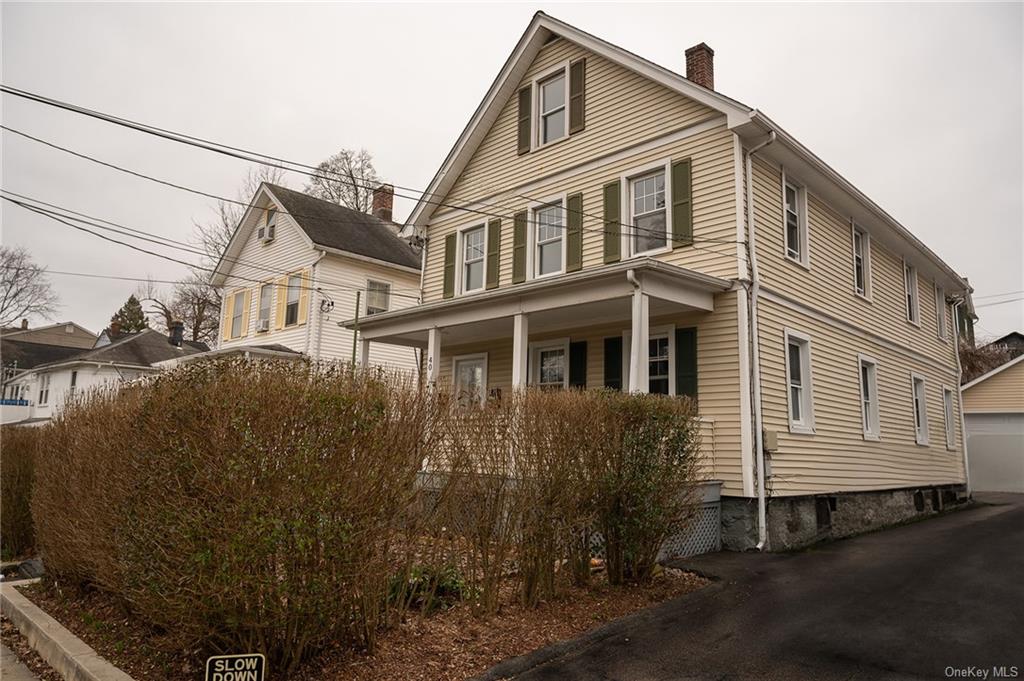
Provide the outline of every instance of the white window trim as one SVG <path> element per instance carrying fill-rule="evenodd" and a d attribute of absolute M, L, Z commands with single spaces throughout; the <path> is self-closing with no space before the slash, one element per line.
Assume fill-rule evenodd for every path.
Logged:
<path fill-rule="evenodd" d="M 790 432 L 800 434 L 815 434 L 815 428 L 812 358 L 812 344 L 810 335 L 786 327 L 784 332 L 785 380 L 784 384 L 786 392 L 787 416 Z M 807 354 L 801 353 L 802 369 L 802 378 L 806 373 L 804 391 L 806 398 L 802 407 L 802 420 L 798 422 L 792 419 L 790 380 L 790 370 L 789 349 L 790 339 L 795 339 L 805 344 Z"/>
<path fill-rule="evenodd" d="M 371 316 L 368 310 L 369 306 L 370 283 L 385 285 L 388 287 L 387 300 L 387 306 L 383 312 L 387 312 L 392 310 L 392 302 L 394 286 L 392 282 L 384 280 L 380 278 L 372 278 L 367 277 L 365 280 L 364 289 L 366 293 L 363 308 L 364 316 Z M 486 264 L 486 252 L 484 259 Z M 373 313 L 377 315 L 382 313 Z"/>
<path fill-rule="evenodd" d="M 906 261 L 907 260 L 902 258 L 904 289 L 903 293 L 905 312 L 905 318 L 907 322 L 919 328 L 921 327 L 920 293 L 919 286 L 919 278 L 917 268 Z M 913 307 L 911 308 L 908 299 L 908 284 L 912 282 L 913 296 Z M 908 277 L 908 268 L 912 271 L 913 278 Z M 914 313 L 913 317 L 911 314 L 912 310 Z"/>
<path fill-rule="evenodd" d="M 552 146 L 569 138 L 569 108 L 570 104 L 569 97 L 569 74 L 570 60 L 566 60 L 535 76 L 531 84 L 531 151 Z M 540 106 L 541 108 L 540 84 L 559 73 L 563 72 L 565 95 L 565 130 L 563 135 L 559 138 L 546 143 L 541 143 Z"/>
<path fill-rule="evenodd" d="M 946 310 L 945 293 L 944 289 L 935 282 L 933 282 L 934 301 L 936 313 L 936 333 L 939 340 L 945 342 L 949 340 L 948 325 L 946 315 Z"/>
<path fill-rule="evenodd" d="M 452 374 L 451 379 L 453 391 L 457 388 L 457 366 L 460 361 L 473 361 L 482 360 L 483 366 L 483 383 L 480 396 L 480 403 L 485 404 L 488 394 L 488 352 L 452 356 Z"/>
<path fill-rule="evenodd" d="M 38 406 L 48 406 L 51 386 L 51 375 L 48 373 L 43 373 L 39 375 L 39 387 L 37 392 L 38 402 Z"/>
<path fill-rule="evenodd" d="M 620 230 L 620 252 L 626 254 L 628 258 L 649 257 L 672 251 L 672 241 L 670 237 L 672 221 L 671 158 L 666 158 L 648 164 L 630 169 L 620 175 L 620 227 L 628 227 Z M 655 172 L 661 169 L 665 174 L 666 245 L 660 248 L 641 252 L 633 252 L 633 241 L 634 231 L 633 226 L 631 190 L 630 181 Z"/>
<path fill-rule="evenodd" d="M 949 385 L 943 384 L 942 388 L 944 424 L 945 428 L 946 447 L 948 451 L 955 451 L 956 427 L 956 391 Z M 946 398 L 947 394 L 951 397 L 950 408 L 947 413 L 946 406 Z"/>
<path fill-rule="evenodd" d="M 915 431 L 915 441 L 917 445 L 924 446 L 928 446 L 930 432 L 928 418 L 927 393 L 927 379 L 921 374 L 912 371 L 910 372 L 911 382 L 911 393 L 912 421 Z M 919 431 L 917 425 L 916 404 L 917 400 L 916 383 L 919 379 L 922 385 L 921 404 L 922 411 L 921 428 Z"/>
<path fill-rule="evenodd" d="M 855 295 L 868 302 L 872 301 L 871 247 L 871 238 L 869 233 L 864 229 L 851 220 L 851 261 L 853 265 L 852 278 L 853 284 L 853 288 Z M 861 236 L 864 249 L 863 260 L 864 258 L 864 292 L 857 291 L 856 273 L 856 237 L 857 233 Z"/>
<path fill-rule="evenodd" d="M 246 312 L 244 302 L 246 289 L 240 288 L 232 292 L 231 297 L 231 306 L 228 317 L 228 334 L 230 340 L 240 339 L 247 335 L 247 329 L 243 328 Z M 239 328 L 239 332 L 236 336 L 234 333 L 234 323 L 235 317 L 234 310 L 236 301 L 239 295 L 241 297 L 243 304 L 239 319 L 240 323 Z"/>
<path fill-rule="evenodd" d="M 528 205 L 527 222 L 527 258 L 526 263 L 528 280 L 544 279 L 565 274 L 567 265 L 567 193 L 561 193 L 540 201 L 533 202 Z M 536 238 L 537 227 L 536 212 L 540 209 L 548 207 L 555 204 L 561 204 L 563 221 L 561 235 L 562 244 L 561 253 L 561 267 L 559 271 L 541 275 L 536 275 L 536 251 L 537 247 Z"/>
<path fill-rule="evenodd" d="M 564 351 L 565 362 L 563 382 L 563 388 L 567 389 L 569 386 L 569 351 L 570 339 L 567 337 L 564 338 L 552 339 L 544 341 L 538 341 L 529 343 L 529 385 L 539 385 L 540 366 L 539 355 L 542 350 L 561 349 Z"/>
<path fill-rule="evenodd" d="M 790 174 L 783 167 L 781 173 L 782 180 L 781 187 L 781 199 L 783 236 L 782 243 L 783 256 L 787 261 L 795 263 L 808 270 L 811 268 L 810 252 L 809 223 L 809 195 L 806 185 Z M 787 238 L 786 191 L 787 185 L 792 185 L 797 193 L 797 204 L 799 212 L 798 219 L 798 228 L 800 233 L 801 247 L 801 258 L 794 258 L 788 253 Z"/>
<path fill-rule="evenodd" d="M 489 245 L 487 224 L 486 222 L 473 224 L 458 230 L 456 241 L 456 258 L 455 289 L 458 295 L 473 295 L 481 293 L 487 290 L 487 256 Z M 465 233 L 479 228 L 483 228 L 484 240 L 483 271 L 482 284 L 480 288 L 471 290 L 464 290 L 465 246 Z"/>
<path fill-rule="evenodd" d="M 863 436 L 864 440 L 879 441 L 881 437 L 880 411 L 880 398 L 878 388 L 878 371 L 879 365 L 876 359 L 868 355 L 858 354 L 857 372 L 862 416 Z M 864 413 L 864 396 L 862 379 L 862 366 L 869 363 L 873 368 L 871 374 L 873 378 L 874 403 L 874 413 L 869 415 Z M 871 427 L 868 427 L 869 422 Z"/>
<path fill-rule="evenodd" d="M 260 283 L 257 288 L 256 302 L 257 322 L 265 319 L 271 321 L 275 312 L 274 298 L 277 287 L 274 284 L 274 280 L 268 280 Z M 263 290 L 265 286 L 271 286 L 268 297 L 270 302 L 267 312 L 268 312 L 266 319 L 260 316 L 262 310 Z M 271 325 L 270 329 L 274 328 Z"/>
<path fill-rule="evenodd" d="M 675 338 L 675 324 L 651 326 L 648 332 L 648 340 L 667 336 L 669 343 L 669 395 L 676 395 L 676 360 L 677 356 Z M 622 347 L 622 386 L 629 386 L 630 372 L 631 346 L 632 332 L 628 328 L 622 335 L 623 340 Z M 645 360 L 649 362 L 649 350 L 645 355 Z"/>

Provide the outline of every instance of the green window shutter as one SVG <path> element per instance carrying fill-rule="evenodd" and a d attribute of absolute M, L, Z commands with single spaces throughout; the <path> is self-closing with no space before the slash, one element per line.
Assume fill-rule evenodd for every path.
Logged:
<path fill-rule="evenodd" d="M 500 252 L 501 228 L 501 219 L 493 219 L 488 222 L 487 235 L 486 276 L 485 289 L 492 289 L 497 287 L 499 282 Z"/>
<path fill-rule="evenodd" d="M 689 396 L 695 399 L 697 398 L 697 328 L 682 328 L 675 331 L 675 343 L 676 359 L 675 363 L 676 385 L 676 394 Z"/>
<path fill-rule="evenodd" d="M 532 102 L 531 87 L 527 86 L 519 90 L 518 95 L 518 106 L 517 149 L 519 156 L 529 152 L 531 148 L 531 124 Z"/>
<path fill-rule="evenodd" d="M 691 163 L 690 159 L 673 162 L 671 167 L 672 175 L 671 181 L 672 195 L 672 229 L 673 247 L 693 244 Z"/>
<path fill-rule="evenodd" d="M 526 276 L 527 211 L 523 211 L 513 215 L 513 251 L 512 284 L 525 282 Z"/>
<path fill-rule="evenodd" d="M 569 343 L 569 386 L 577 388 L 586 388 L 587 360 L 587 341 L 579 341 Z"/>
<path fill-rule="evenodd" d="M 607 264 L 619 261 L 621 257 L 621 226 L 620 222 L 621 218 L 620 203 L 621 197 L 620 182 L 616 181 L 605 185 L 603 190 L 604 210 L 604 263 Z"/>
<path fill-rule="evenodd" d="M 585 72 L 586 62 L 585 57 L 570 63 L 569 110 L 569 135 L 582 131 L 585 126 Z"/>
<path fill-rule="evenodd" d="M 623 340 L 621 336 L 604 338 L 604 387 L 610 389 L 622 391 L 622 360 Z"/>
<path fill-rule="evenodd" d="M 456 243 L 457 235 L 453 233 L 446 236 L 445 241 L 443 278 L 443 298 L 450 298 L 454 296 L 455 278 Z"/>
<path fill-rule="evenodd" d="M 582 193 L 576 193 L 568 196 L 566 201 L 567 205 L 566 262 L 566 271 L 571 272 L 581 269 L 582 265 L 583 206 Z"/>

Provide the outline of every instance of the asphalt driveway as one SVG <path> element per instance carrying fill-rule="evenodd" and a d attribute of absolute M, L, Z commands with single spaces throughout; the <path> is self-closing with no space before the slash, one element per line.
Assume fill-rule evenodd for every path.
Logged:
<path fill-rule="evenodd" d="M 910 525 L 829 544 L 794 554 L 712 554 L 684 564 L 719 578 L 706 589 L 613 624 L 583 639 L 493 668 L 493 677 L 511 675 L 520 680 L 583 679 L 661 680 L 680 679 L 900 679 L 999 678 L 992 668 L 1006 667 L 1002 678 L 1024 678 L 1024 495 L 981 497 L 990 503 Z"/>

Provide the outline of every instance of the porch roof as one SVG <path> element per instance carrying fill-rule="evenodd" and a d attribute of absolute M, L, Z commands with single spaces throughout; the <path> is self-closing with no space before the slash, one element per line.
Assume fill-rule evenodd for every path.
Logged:
<path fill-rule="evenodd" d="M 357 324 L 363 340 L 415 346 L 426 346 L 428 329 L 437 328 L 445 330 L 448 342 L 468 342 L 509 335 L 509 319 L 520 312 L 531 315 L 531 332 L 545 332 L 630 318 L 630 302 L 634 289 L 626 274 L 631 270 L 650 299 L 652 316 L 689 311 L 713 311 L 715 294 L 729 290 L 733 286 L 730 281 L 648 258 L 639 258 L 549 278 L 538 279 L 519 284 L 361 318 Z M 355 319 L 338 322 L 342 327 L 355 328 Z"/>

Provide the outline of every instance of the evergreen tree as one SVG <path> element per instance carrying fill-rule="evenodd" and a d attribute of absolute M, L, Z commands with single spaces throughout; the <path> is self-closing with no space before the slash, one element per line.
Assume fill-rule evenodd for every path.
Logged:
<path fill-rule="evenodd" d="M 118 322 L 122 333 L 134 333 L 142 331 L 149 327 L 148 317 L 144 313 L 141 303 L 133 293 L 128 299 L 124 305 L 111 317 L 111 323 Z"/>

